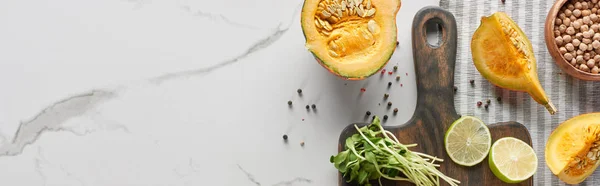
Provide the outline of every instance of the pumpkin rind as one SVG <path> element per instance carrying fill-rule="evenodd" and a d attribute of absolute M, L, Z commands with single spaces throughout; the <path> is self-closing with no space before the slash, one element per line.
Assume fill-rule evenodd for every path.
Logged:
<path fill-rule="evenodd" d="M 400 8 L 401 4 L 401 0 L 305 0 L 301 14 L 301 24 L 304 36 L 306 40 L 305 46 L 315 58 L 318 63 L 332 73 L 340 77 L 351 80 L 360 80 L 368 77 L 374 74 L 386 65 L 395 50 L 397 38 L 396 15 Z M 364 10 L 362 16 L 356 14 L 356 10 L 352 16 L 349 5 L 346 6 L 344 11 L 339 11 L 344 15 L 338 19 L 335 12 L 330 17 L 336 17 L 333 21 L 331 18 L 323 19 L 323 10 L 328 8 L 323 8 L 323 4 L 335 6 L 340 6 L 341 2 L 348 3 L 346 2 L 360 2 Z M 363 16 L 368 15 L 367 2 L 374 13 L 370 16 Z M 327 21 L 326 24 L 332 29 L 324 29 L 321 21 Z M 377 26 L 372 28 L 372 21 Z M 328 10 L 325 14 L 330 14 Z"/>

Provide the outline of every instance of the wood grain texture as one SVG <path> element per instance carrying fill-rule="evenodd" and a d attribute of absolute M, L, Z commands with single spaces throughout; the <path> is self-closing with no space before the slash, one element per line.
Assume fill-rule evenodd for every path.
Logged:
<path fill-rule="evenodd" d="M 453 100 L 454 70 L 456 55 L 457 30 L 455 18 L 452 14 L 438 7 L 429 6 L 422 9 L 417 13 L 413 21 L 413 30 L 412 34 L 413 44 L 413 54 L 417 79 L 417 85 L 418 95 L 417 106 L 412 118 L 405 124 L 398 126 L 385 128 L 393 132 L 401 142 L 406 144 L 413 143 L 419 144 L 413 150 L 433 155 L 445 159 L 440 164 L 440 170 L 445 174 L 460 181 L 462 185 L 533 185 L 533 179 L 531 178 L 519 184 L 507 184 L 496 178 L 490 170 L 487 163 L 487 157 L 483 162 L 472 167 L 464 167 L 452 162 L 446 153 L 444 146 L 444 134 L 453 121 L 459 118 L 456 112 Z M 492 142 L 502 137 L 511 136 L 522 140 L 531 145 L 531 139 L 528 131 L 523 125 L 516 122 L 506 122 L 488 125 L 492 135 Z M 430 23 L 438 23 L 442 26 L 441 37 L 442 41 L 440 47 L 434 47 L 427 43 L 426 38 L 425 25 Z M 356 133 L 352 123 L 342 131 L 339 141 L 338 151 L 342 151 L 345 144 L 345 139 Z M 408 182 L 393 182 L 389 180 L 384 180 L 384 185 L 413 185 Z M 355 185 L 345 182 L 339 173 L 339 186 L 345 186 Z M 367 123 L 358 123 L 359 126 L 363 126 Z M 449 185 L 445 182 L 440 181 L 444 185 Z M 374 181 L 373 185 L 377 185 Z"/>
<path fill-rule="evenodd" d="M 549 11 L 545 22 L 544 35 L 546 45 L 549 52 L 553 58 L 555 62 L 563 71 L 572 76 L 579 79 L 591 81 L 600 81 L 600 74 L 594 74 L 587 72 L 582 71 L 572 65 L 568 62 L 566 60 L 559 52 L 559 48 L 555 41 L 554 32 L 555 23 L 554 22 L 558 15 L 560 9 L 565 3 L 570 0 L 557 0 L 554 4 Z"/>

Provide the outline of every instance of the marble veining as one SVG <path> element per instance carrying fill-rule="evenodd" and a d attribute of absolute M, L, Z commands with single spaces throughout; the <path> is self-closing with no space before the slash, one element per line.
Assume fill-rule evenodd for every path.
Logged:
<path fill-rule="evenodd" d="M 66 15 L 78 9 L 107 11 L 107 14 L 84 13 L 80 20 L 57 16 L 48 21 L 63 21 L 60 26 L 73 26 L 72 20 L 88 23 L 89 30 L 106 30 L 123 28 L 122 32 L 101 33 L 105 37 L 122 39 L 123 51 L 110 53 L 118 63 L 106 63 L 114 68 L 88 69 L 73 65 L 84 62 L 59 55 L 42 59 L 59 66 L 51 69 L 60 69 L 49 76 L 39 75 L 40 79 L 64 76 L 81 79 L 77 86 L 54 81 L 45 88 L 19 90 L 25 93 L 38 91 L 54 96 L 57 88 L 67 92 L 81 92 L 56 101 L 49 101 L 26 94 L 13 98 L 22 101 L 30 100 L 50 102 L 37 113 L 27 113 L 33 117 L 17 123 L 5 123 L 0 112 L 0 185 L 49 185 L 53 186 L 82 185 L 105 185 L 118 186 L 141 185 L 245 185 L 271 186 L 337 185 L 337 173 L 328 162 L 329 156 L 336 152 L 337 137 L 341 129 L 351 122 L 362 121 L 364 110 L 368 109 L 383 115 L 386 110 L 377 105 L 381 91 L 396 91 L 399 96 L 390 99 L 397 103 L 406 103 L 397 117 L 390 118 L 390 124 L 407 120 L 412 113 L 411 99 L 414 83 L 409 74 L 413 64 L 397 62 L 410 58 L 410 49 L 400 49 L 388 66 L 399 65 L 400 69 L 407 72 L 402 81 L 405 87 L 385 88 L 388 80 L 382 77 L 374 77 L 362 82 L 347 82 L 333 76 L 320 67 L 305 49 L 299 17 L 303 1 L 256 1 L 260 6 L 272 4 L 281 8 L 247 6 L 245 1 L 229 8 L 245 10 L 239 14 L 225 8 L 224 2 L 139 0 L 113 1 L 90 5 L 69 0 L 49 3 L 53 8 L 67 8 Z M 170 37 L 177 41 L 205 34 L 213 34 L 227 28 L 235 28 L 245 39 L 223 41 L 224 45 L 231 45 L 231 51 L 219 51 L 223 44 L 210 41 L 188 46 L 197 48 L 197 52 L 159 53 L 163 51 L 187 50 L 185 46 L 152 44 L 171 40 L 161 38 Z M 164 20 L 177 21 L 178 30 L 147 30 L 148 34 L 138 38 L 131 29 L 145 28 L 145 22 L 169 23 Z M 21 45 L 20 40 L 10 40 L 0 47 L 25 54 L 38 55 L 37 47 L 43 42 L 33 40 L 31 46 Z M 437 3 L 438 2 L 406 2 L 398 22 L 409 22 L 418 8 Z M 144 53 L 149 61 L 117 61 L 124 56 L 130 56 L 146 45 L 155 52 Z M 7 73 L 1 69 L 34 69 L 45 62 L 22 67 L 19 62 L 0 62 L 0 73 Z M 248 22 L 241 13 L 253 12 L 255 8 L 257 18 L 273 17 L 277 20 Z M 305 112 L 303 104 L 318 104 L 318 112 Z M 0 24 L 20 20 L 18 16 L 8 17 L 0 16 Z M 199 29 L 198 25 L 204 25 L 202 34 L 192 35 L 184 29 Z M 409 46 L 410 37 L 402 35 L 399 40 L 403 46 Z M 61 36 L 64 41 L 76 41 L 79 37 L 71 37 L 69 33 Z M 77 49 L 85 46 L 71 46 L 61 43 L 52 43 L 60 47 Z M 295 90 L 300 87 L 306 91 L 302 97 L 296 96 Z M 357 92 L 362 86 L 370 88 L 364 95 Z M 290 135 L 289 141 L 283 142 L 280 136 L 285 133 Z M 18 7 L 32 6 L 31 2 L 19 2 Z M 145 36 L 150 38 L 148 43 L 137 45 Z M 78 77 L 72 77 L 69 73 L 74 71 L 83 73 Z M 410 29 L 408 25 L 399 25 L 400 31 Z M 286 104 L 288 100 L 295 100 L 291 109 Z M 113 12 L 123 20 L 110 18 Z M 61 15 L 59 11 L 52 9 L 53 16 Z M 42 19 L 44 13 L 31 12 Z M 122 5 L 132 7 L 129 13 Z M 172 59 L 162 60 L 169 56 L 177 56 Z M 83 91 L 81 87 L 94 87 Z M 91 79 L 99 74 L 101 78 Z M 300 141 L 307 143 L 300 147 Z M 9 48 L 11 44 L 19 47 Z"/>

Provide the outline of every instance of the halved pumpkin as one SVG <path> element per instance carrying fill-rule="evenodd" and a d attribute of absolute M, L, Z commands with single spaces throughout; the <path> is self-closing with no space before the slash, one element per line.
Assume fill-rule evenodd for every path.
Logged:
<path fill-rule="evenodd" d="M 401 5 L 401 0 L 305 0 L 301 14 L 301 25 L 306 41 L 306 47 L 321 65 L 335 75 L 351 80 L 360 80 L 369 77 L 386 65 L 396 48 L 397 36 L 396 17 Z"/>
<path fill-rule="evenodd" d="M 545 159 L 547 165 L 553 174 L 557 175 L 560 180 L 568 184 L 576 184 L 582 182 L 593 173 L 600 164 L 600 113 L 589 113 L 580 115 L 572 118 L 560 124 L 550 135 L 546 144 L 545 151 Z"/>
<path fill-rule="evenodd" d="M 525 34 L 517 24 L 504 12 L 496 12 L 489 16 L 485 16 L 481 18 L 481 23 L 473 35 L 471 42 L 471 49 L 474 65 L 481 75 L 497 86 L 510 90 L 527 92 L 539 104 L 544 105 L 551 115 L 555 114 L 557 110 L 546 94 L 539 81 L 538 77 L 536 60 L 531 43 Z"/>

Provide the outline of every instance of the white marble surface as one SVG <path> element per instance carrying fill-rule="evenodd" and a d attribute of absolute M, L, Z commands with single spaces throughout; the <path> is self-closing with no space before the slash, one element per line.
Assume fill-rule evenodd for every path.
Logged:
<path fill-rule="evenodd" d="M 415 107 L 416 91 L 411 49 L 410 27 L 415 12 L 425 6 L 438 4 L 437 0 L 404 1 L 397 18 L 400 45 L 386 69 L 398 64 L 401 82 L 394 82 L 395 75 L 376 75 L 364 81 L 352 82 L 342 80 L 330 74 L 315 62 L 305 47 L 299 17 L 302 0 L 224 0 L 220 1 L 164 0 L 33 0 L 29 1 L 5 0 L 0 2 L 0 133 L 0 185 L 23 186 L 51 185 L 56 186 L 83 185 L 121 186 L 130 185 L 295 185 L 337 185 L 337 172 L 329 162 L 329 156 L 335 154 L 340 131 L 350 123 L 364 121 L 364 113 L 368 110 L 379 115 L 391 115 L 385 125 L 400 125 L 409 119 Z M 386 91 L 390 93 L 390 99 L 400 111 L 395 117 L 384 105 L 383 95 Z M 317 104 L 317 112 L 306 112 L 304 105 Z M 290 136 L 287 144 L 282 139 L 283 133 Z M 303 96 L 299 97 L 295 91 L 303 88 Z M 295 102 L 293 108 L 288 108 L 287 100 Z M 387 81 L 395 83 L 387 90 Z M 368 90 L 361 95 L 360 87 Z"/>

